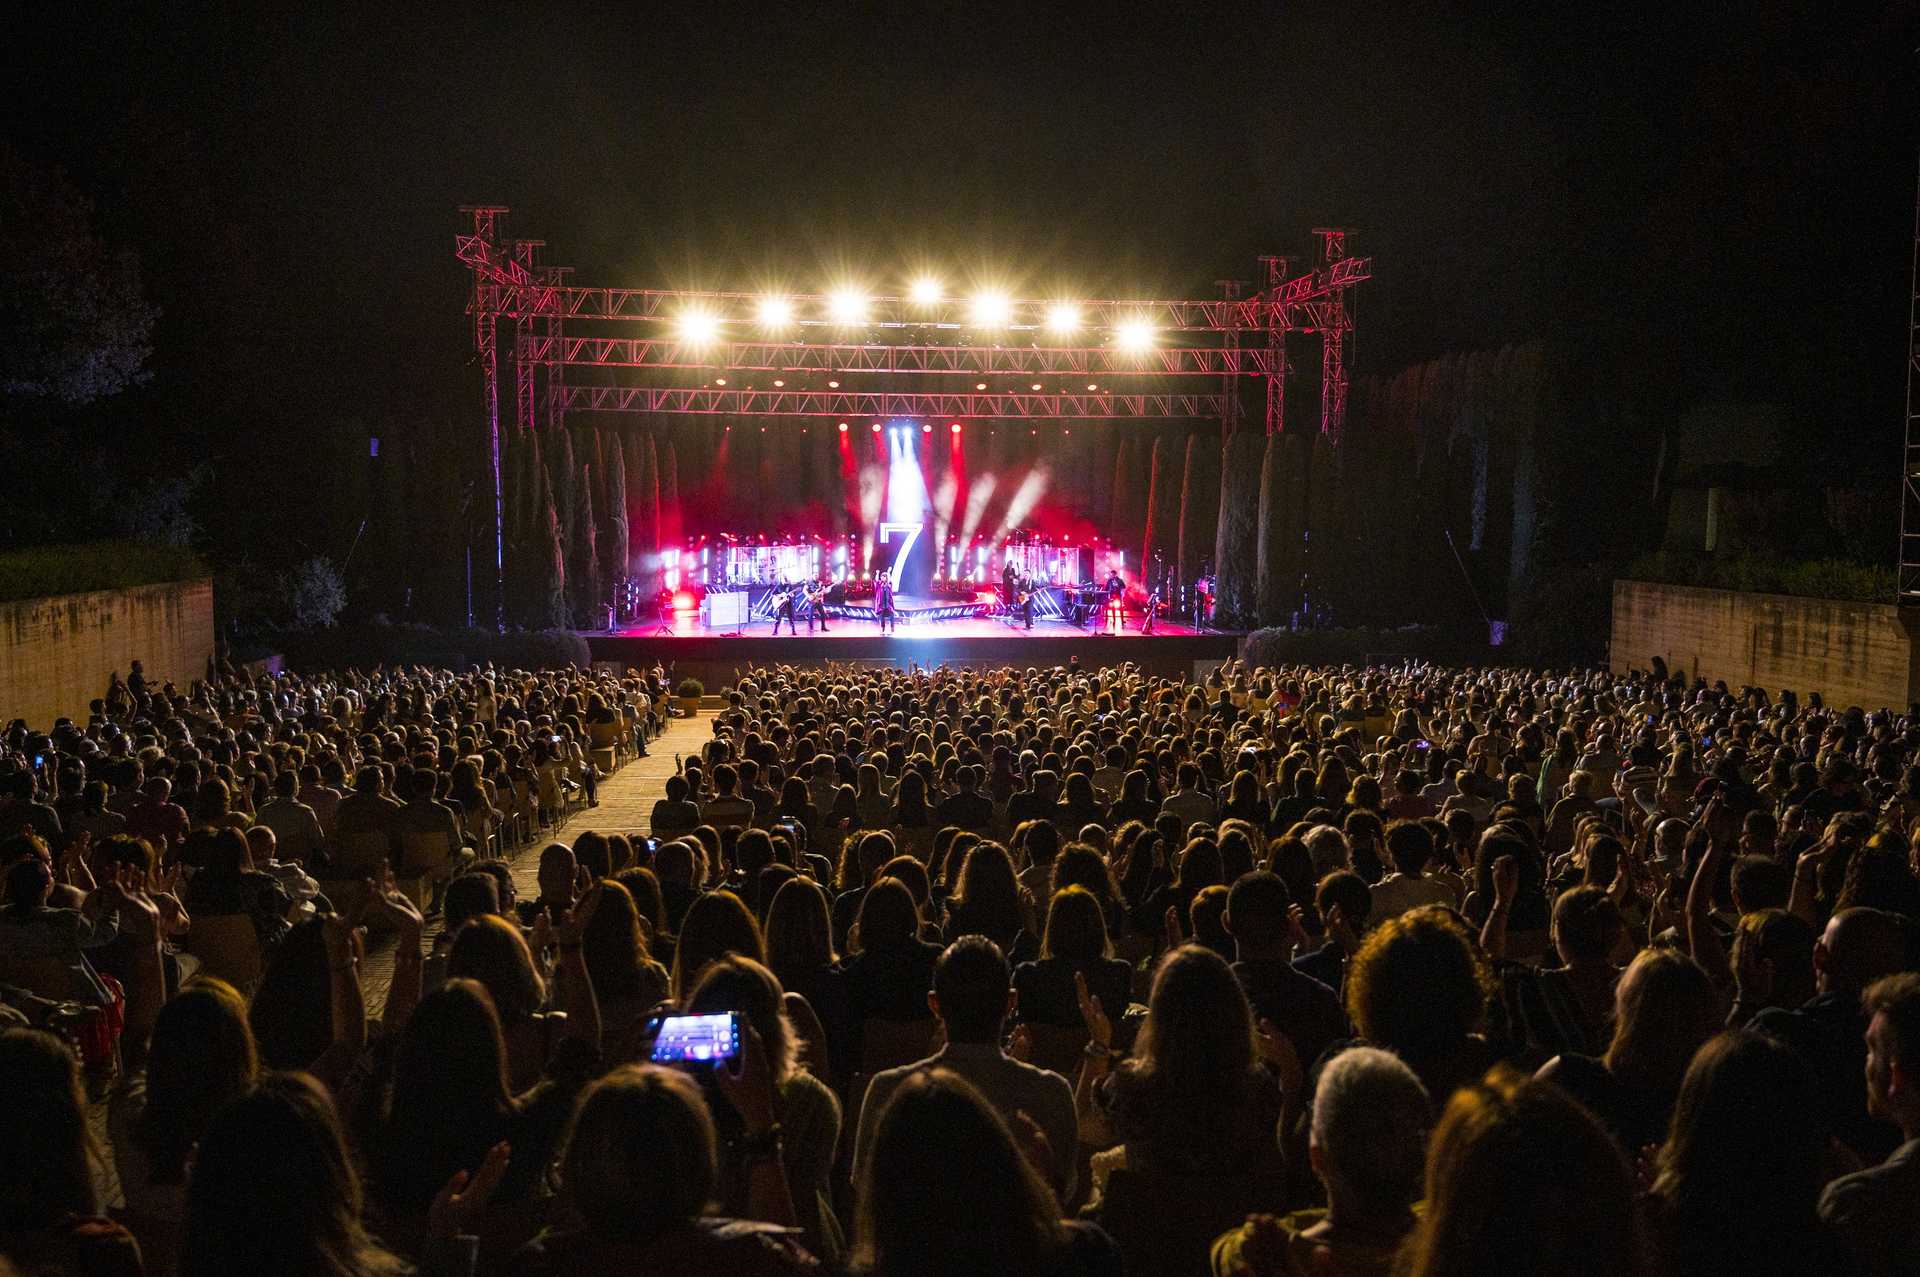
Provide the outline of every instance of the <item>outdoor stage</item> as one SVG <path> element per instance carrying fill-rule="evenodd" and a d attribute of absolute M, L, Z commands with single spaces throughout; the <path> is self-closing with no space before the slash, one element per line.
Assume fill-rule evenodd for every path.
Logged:
<path fill-rule="evenodd" d="M 769 622 L 756 622 L 737 631 L 709 629 L 695 612 L 675 614 L 671 627 L 655 624 L 584 635 L 594 660 L 630 665 L 660 663 L 674 666 L 676 676 L 701 678 L 710 691 L 732 681 L 734 669 L 750 664 L 820 665 L 830 661 L 863 665 L 1048 666 L 1065 664 L 1076 656 L 1084 667 L 1131 662 L 1147 670 L 1168 675 L 1190 674 L 1235 655 L 1241 634 L 1194 629 L 1162 620 L 1151 635 L 1140 634 L 1141 616 L 1129 614 L 1122 629 L 1110 623 L 1097 629 L 1077 628 L 1064 621 L 1036 619 L 1030 631 L 995 615 L 903 624 L 883 635 L 876 621 L 833 617 L 828 632 L 808 634 L 804 619 L 798 635 L 772 635 Z"/>

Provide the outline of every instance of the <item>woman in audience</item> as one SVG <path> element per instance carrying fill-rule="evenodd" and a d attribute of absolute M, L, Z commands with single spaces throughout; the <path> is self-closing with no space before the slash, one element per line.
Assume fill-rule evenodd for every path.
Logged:
<path fill-rule="evenodd" d="M 1127 963 L 1112 957 L 1100 901 L 1084 887 L 1070 885 L 1055 892 L 1048 914 L 1040 959 L 1019 965 L 1012 979 L 1018 996 L 1017 1014 L 1024 1021 L 1077 1029 L 1083 1027 L 1074 977 L 1081 976 L 1089 990 L 1117 1014 L 1131 998 L 1132 970 Z"/>
<path fill-rule="evenodd" d="M 416 1271 L 372 1237 L 362 1222 L 363 1192 L 330 1097 L 310 1076 L 295 1073 L 269 1075 L 254 1091 L 226 1105 L 214 1116 L 196 1150 L 188 1193 L 187 1223 L 179 1270 L 184 1277 L 226 1277 L 241 1273 L 280 1273 L 332 1277 L 402 1277 Z M 467 1277 L 473 1270 L 474 1240 L 458 1231 L 465 1220 L 458 1188 L 449 1185 L 423 1269 L 437 1277 Z M 498 1167 L 477 1166 L 475 1180 L 486 1185 L 505 1169 L 504 1150 L 493 1158 Z"/>
<path fill-rule="evenodd" d="M 1476 1033 L 1483 1018 L 1490 978 L 1486 961 L 1454 914 L 1436 906 L 1424 906 L 1402 914 L 1368 933 L 1350 964 L 1345 981 L 1347 1008 L 1357 1030 L 1368 1044 L 1391 1050 L 1411 1066 L 1438 1105 L 1456 1089 L 1481 1076 L 1493 1062 L 1493 1050 Z"/>
<path fill-rule="evenodd" d="M 357 970 L 364 955 L 364 935 L 337 915 L 326 914 L 295 925 L 272 953 L 249 1010 L 249 1021 L 265 1068 L 307 1070 L 331 1085 L 342 1080 L 367 1041 L 367 1016 Z"/>
<path fill-rule="evenodd" d="M 1681 1085 L 1666 1143 L 1660 1147 L 1649 1201 L 1655 1235 L 1670 1277 L 1705 1277 L 1709 1274 L 1838 1274 L 1853 1271 L 1844 1247 L 1816 1216 L 1818 1197 L 1827 1175 L 1829 1141 L 1814 1080 L 1805 1062 L 1784 1044 L 1752 1032 L 1732 1032 L 1715 1037 L 1696 1053 Z"/>
<path fill-rule="evenodd" d="M 1015 1273 L 1040 1277 L 1118 1277 L 1121 1257 L 1110 1239 L 1094 1224 L 1061 1220 L 1058 1202 L 999 1114 L 972 1085 L 947 1070 L 917 1071 L 894 1091 L 876 1129 L 872 1151 L 862 1166 L 858 1188 L 857 1270 L 872 1277 L 971 1277 L 985 1273 Z"/>
<path fill-rule="evenodd" d="M 970 850 L 949 913 L 944 935 L 950 941 L 967 934 L 981 934 L 994 941 L 1014 964 L 1036 957 L 1038 948 L 1029 926 L 1029 908 L 1008 851 L 996 842 L 980 842 Z"/>
<path fill-rule="evenodd" d="M 187 1165 L 192 1152 L 218 1108 L 253 1088 L 261 1066 L 243 998 L 226 982 L 202 975 L 166 1004 L 156 1018 L 144 1070 L 130 1074 L 113 1095 L 107 1115 L 118 1181 L 126 1203 L 126 1219 L 140 1240 L 150 1273 L 171 1272 L 186 1217 Z"/>
<path fill-rule="evenodd" d="M 730 953 L 739 954 L 764 964 L 766 957 L 765 941 L 758 922 L 739 897 L 730 891 L 720 890 L 699 897 L 688 910 L 677 941 L 671 984 L 674 996 L 683 999 L 697 981 L 706 965 Z"/>
<path fill-rule="evenodd" d="M 0 1028 L 0 1091 L 7 1109 L 5 1154 L 0 1156 L 0 1257 L 30 1277 L 138 1276 L 143 1271 L 139 1246 L 126 1229 L 102 1216 L 95 1175 L 97 1152 L 88 1122 L 79 1068 L 74 1055 L 59 1039 L 34 1029 Z"/>
<path fill-rule="evenodd" d="M 293 903 L 277 879 L 255 870 L 246 836 L 236 827 L 223 827 L 208 838 L 203 866 L 188 880 L 184 903 L 188 913 L 201 918 L 226 915 L 243 915 L 250 918 L 263 955 L 269 952 L 286 934 L 290 925 L 286 916 Z"/>
<path fill-rule="evenodd" d="M 585 1039 L 597 1051 L 600 1031 L 597 1005 L 580 949 L 560 943 L 562 1009 L 548 1008 L 549 991 L 527 939 L 506 919 L 488 915 L 471 920 L 456 936 L 447 967 L 449 979 L 474 979 L 486 989 L 499 1020 L 507 1049 L 509 1087 L 517 1094 L 530 1088 L 544 1075 L 563 1039 Z M 574 933 L 591 920 L 599 890 L 590 891 L 572 914 Z M 570 928 L 566 921 L 555 929 L 542 914 L 533 936 L 542 946 Z"/>
<path fill-rule="evenodd" d="M 1547 1062 L 1537 1076 L 1556 1084 L 1588 1108 L 1632 1157 L 1663 1140 L 1685 1071 L 1697 1050 L 1715 1034 L 1720 1016 L 1720 1002 L 1705 972 L 1689 957 L 1674 949 L 1656 948 L 1641 951 L 1618 982 L 1611 1041 L 1603 1057 L 1564 1053 Z"/>
<path fill-rule="evenodd" d="M 734 1277 L 793 1277 L 821 1270 L 786 1227 L 794 1216 L 786 1179 L 771 1075 L 764 1050 L 756 1050 L 751 1039 L 739 1070 L 715 1068 L 712 1080 L 754 1142 L 746 1165 L 748 1206 L 746 1219 L 717 1218 L 709 1212 L 720 1190 L 717 1131 L 698 1083 L 686 1073 L 650 1065 L 623 1066 L 590 1087 L 579 1102 L 565 1139 L 561 1179 L 574 1223 L 539 1235 L 514 1259 L 513 1270 L 528 1277 L 602 1277 L 606 1274 L 728 1274 Z"/>
<path fill-rule="evenodd" d="M 1077 1089 L 1084 1121 L 1090 1118 L 1096 1136 L 1103 1124 L 1125 1148 L 1124 1165 L 1128 1170 L 1182 1176 L 1236 1176 L 1283 1169 L 1276 1131 L 1283 1098 L 1272 1074 L 1256 1065 L 1256 1032 L 1247 999 L 1227 963 L 1213 951 L 1189 944 L 1166 954 L 1156 972 L 1145 1018 L 1129 1058 L 1112 1065 L 1112 1013 L 1077 980 L 1090 1040 Z"/>
<path fill-rule="evenodd" d="M 1584 1110 L 1553 1087 L 1502 1067 L 1453 1092 L 1430 1139 L 1426 1167 L 1425 1208 L 1401 1257 L 1399 1270 L 1411 1277 L 1487 1277 L 1492 1274 L 1523 1273 L 1536 1277 L 1587 1277 L 1600 1274 L 1643 1277 L 1655 1271 L 1637 1203 L 1632 1169 L 1619 1148 Z"/>
<path fill-rule="evenodd" d="M 830 1264 L 838 1264 L 844 1249 L 840 1227 L 832 1209 L 829 1178 L 842 1121 L 839 1102 L 830 1088 L 802 1065 L 793 1026 L 783 1008 L 783 991 L 770 970 L 750 958 L 728 954 L 707 966 L 685 1002 L 686 1014 L 738 1013 L 760 1042 L 775 1091 L 782 1133 L 782 1156 L 798 1222 L 810 1252 Z M 715 1104 L 714 1113 L 723 1153 L 721 1199 L 725 1213 L 738 1214 L 750 1206 L 747 1177 L 735 1171 L 742 1167 L 749 1136 L 731 1106 Z"/>
<path fill-rule="evenodd" d="M 922 1021 L 932 1018 L 926 999 L 941 948 L 919 939 L 920 919 L 908 889 L 894 879 L 880 879 L 865 893 L 853 932 L 858 946 L 840 965 L 840 980 L 845 991 L 837 1001 L 845 1010 L 846 1022 L 837 1025 L 829 1019 L 825 1024 L 837 1058 L 851 1064 L 858 1059 L 862 1026 L 867 1020 Z"/>
<path fill-rule="evenodd" d="M 605 1039 L 609 1044 L 618 1043 L 650 1010 L 668 996 L 670 980 L 667 969 L 653 959 L 633 896 L 616 880 L 601 882 L 598 898 L 581 938 L 586 968 L 591 975 Z"/>

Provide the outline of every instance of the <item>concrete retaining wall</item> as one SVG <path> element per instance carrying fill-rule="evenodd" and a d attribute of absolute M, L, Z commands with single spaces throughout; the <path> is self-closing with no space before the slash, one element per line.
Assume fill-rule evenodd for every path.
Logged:
<path fill-rule="evenodd" d="M 203 677 L 215 644 L 212 580 L 204 578 L 194 581 L 0 603 L 0 722 L 23 717 L 32 729 L 44 730 L 61 715 L 84 722 L 90 700 L 104 695 L 112 672 L 126 673 L 132 660 L 140 659 L 150 684 L 172 679 L 182 690 L 193 680 Z"/>
<path fill-rule="evenodd" d="M 1860 603 L 1618 580 L 1614 584 L 1610 661 L 1614 672 L 1649 668 L 1653 655 L 1660 655 L 1673 670 L 1733 686 L 1759 685 L 1773 694 L 1787 687 L 1803 696 L 1817 691 L 1830 706 L 1903 709 L 1916 697 L 1915 634 L 1920 618 L 1891 604 Z"/>

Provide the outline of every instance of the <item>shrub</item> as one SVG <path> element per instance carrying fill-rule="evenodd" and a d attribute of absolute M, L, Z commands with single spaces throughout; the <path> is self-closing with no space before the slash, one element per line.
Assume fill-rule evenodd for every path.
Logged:
<path fill-rule="evenodd" d="M 1637 558 L 1622 575 L 1627 578 L 1658 583 L 1855 602 L 1892 602 L 1897 591 L 1893 568 L 1833 559 L 1792 560 L 1759 554 L 1717 555 L 1662 551 Z"/>
<path fill-rule="evenodd" d="M 331 628 L 347 604 L 345 584 L 340 572 L 330 558 L 316 556 L 305 561 L 287 578 L 285 586 L 289 611 L 293 624 L 299 628 Z"/>
<path fill-rule="evenodd" d="M 237 649 L 276 652 L 286 657 L 289 667 L 312 670 L 358 668 L 415 664 L 464 669 L 491 663 L 499 667 L 533 669 L 586 666 L 591 662 L 585 639 L 569 631 L 537 631 L 500 634 L 481 629 L 438 628 L 421 625 L 354 624 L 321 629 L 280 628 L 247 635 Z"/>
<path fill-rule="evenodd" d="M 698 698 L 704 696 L 705 692 L 704 684 L 697 678 L 687 677 L 680 681 L 676 689 L 677 695 L 683 698 Z"/>
<path fill-rule="evenodd" d="M 1397 629 L 1355 628 L 1310 630 L 1260 629 L 1247 634 L 1241 642 L 1240 657 L 1249 664 L 1272 667 L 1297 664 L 1334 665 L 1396 664 L 1409 659 L 1464 666 L 1485 664 L 1502 656 L 1501 650 L 1487 647 L 1484 630 L 1473 635 L 1432 626 L 1411 626 Z"/>
<path fill-rule="evenodd" d="M 104 541 L 28 548 L 0 554 L 0 599 L 6 601 L 179 582 L 208 575 L 208 569 L 194 553 L 182 547 L 123 541 Z"/>

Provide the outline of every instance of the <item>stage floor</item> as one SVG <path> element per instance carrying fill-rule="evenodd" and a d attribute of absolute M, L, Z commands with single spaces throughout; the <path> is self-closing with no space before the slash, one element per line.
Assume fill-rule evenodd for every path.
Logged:
<path fill-rule="evenodd" d="M 1129 637 L 1194 636 L 1204 632 L 1163 620 L 1156 623 L 1154 635 L 1140 635 L 1141 617 L 1128 617 L 1124 630 L 1111 626 L 1077 628 L 1065 621 L 1036 619 L 1030 631 L 997 617 L 973 617 L 931 622 L 900 622 L 891 635 L 883 634 L 878 621 L 830 617 L 830 629 L 823 635 L 817 629 L 810 635 L 805 620 L 800 621 L 799 637 L 820 640 L 895 638 L 902 640 L 1015 639 L 1042 641 L 1053 639 L 1084 639 L 1096 633 Z M 710 639 L 728 637 L 772 638 L 772 622 L 759 621 L 737 630 L 709 628 L 696 613 L 676 613 L 670 634 L 661 626 L 631 626 L 611 632 L 607 637 L 642 638 Z M 779 639 L 789 638 L 789 627 L 782 621 Z"/>

